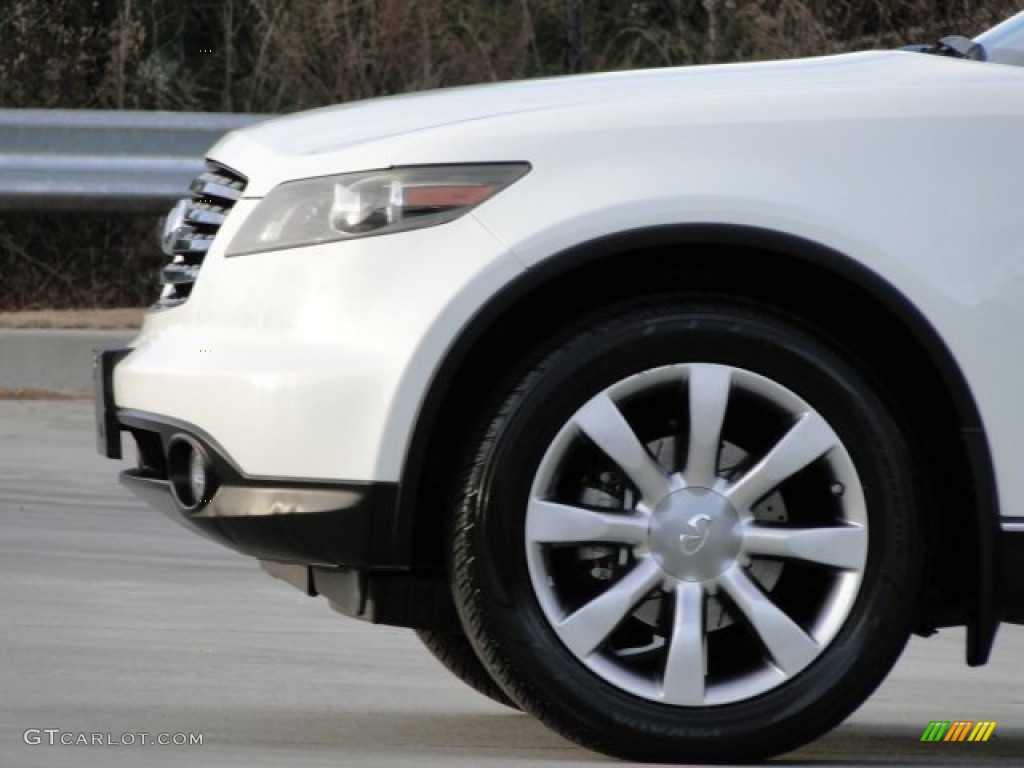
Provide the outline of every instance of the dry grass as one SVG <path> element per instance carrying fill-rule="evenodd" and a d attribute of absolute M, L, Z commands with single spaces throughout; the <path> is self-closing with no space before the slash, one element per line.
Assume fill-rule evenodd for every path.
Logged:
<path fill-rule="evenodd" d="M 8 388 L 0 387 L 0 400 L 17 400 L 74 401 L 90 399 L 93 394 L 89 392 L 61 392 L 32 388 Z"/>
<path fill-rule="evenodd" d="M 118 309 L 46 310 L 40 310 L 16 312 L 0 312 L 0 328 L 17 329 L 79 329 L 102 330 L 134 329 L 140 327 L 145 310 L 140 308 L 123 308 Z"/>
<path fill-rule="evenodd" d="M 384 94 L 467 83 L 586 71 L 813 55 L 860 48 L 932 41 L 947 33 L 975 34 L 1019 9 L 1012 0 L 344 0 L 3 0 L 0 13 L 0 104 L 14 106 L 253 111 L 286 111 Z"/>
<path fill-rule="evenodd" d="M 11 213 L 0 217 L 0 311 L 146 306 L 156 300 L 158 293 L 157 272 L 165 259 L 154 239 L 156 217 L 150 215 L 112 216 L 78 213 Z"/>

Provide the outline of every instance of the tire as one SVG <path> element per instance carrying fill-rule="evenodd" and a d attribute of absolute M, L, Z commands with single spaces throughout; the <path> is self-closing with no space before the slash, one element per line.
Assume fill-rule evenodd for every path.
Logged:
<path fill-rule="evenodd" d="M 465 635 L 459 632 L 448 632 L 433 630 L 417 630 L 416 634 L 425 647 L 443 666 L 471 688 L 497 703 L 518 710 L 517 705 L 503 692 L 480 661 Z"/>
<path fill-rule="evenodd" d="M 725 299 L 657 296 L 583 319 L 521 365 L 495 393 L 468 443 L 452 515 L 451 574 L 459 618 L 490 675 L 527 711 L 564 736 L 588 748 L 630 760 L 680 762 L 744 761 L 777 755 L 810 741 L 847 718 L 880 683 L 907 644 L 918 604 L 922 558 L 912 464 L 904 435 L 880 391 L 840 346 L 771 308 Z"/>

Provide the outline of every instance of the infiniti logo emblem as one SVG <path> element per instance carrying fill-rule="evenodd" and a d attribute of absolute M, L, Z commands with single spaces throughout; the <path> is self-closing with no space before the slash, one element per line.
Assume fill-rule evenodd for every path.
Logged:
<path fill-rule="evenodd" d="M 706 544 L 710 533 L 710 525 L 711 519 L 709 515 L 702 513 L 693 515 L 686 523 L 696 533 L 684 533 L 679 536 L 680 548 L 683 554 L 689 556 L 697 554 Z"/>

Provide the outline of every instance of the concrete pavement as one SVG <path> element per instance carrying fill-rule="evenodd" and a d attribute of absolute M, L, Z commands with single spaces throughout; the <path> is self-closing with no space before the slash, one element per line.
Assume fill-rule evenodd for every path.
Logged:
<path fill-rule="evenodd" d="M 263 573 L 253 562 L 183 529 L 118 487 L 115 475 L 125 464 L 100 458 L 94 450 L 92 405 L 82 402 L 0 402 L 0 709 L 0 765 L 4 768 L 147 768 L 151 766 L 392 768 L 624 766 L 570 744 L 525 715 L 508 710 L 471 691 L 440 667 L 406 630 L 366 625 L 333 613 L 323 600 L 310 598 Z M 1002 627 L 990 666 L 972 670 L 963 665 L 963 631 L 945 631 L 927 640 L 915 639 L 891 676 L 859 711 L 830 735 L 781 759 L 779 765 L 821 766 L 1021 766 L 1024 757 L 1024 627 Z M 203 745 L 70 745 L 25 742 L 28 729 L 55 729 L 64 734 L 203 734 Z M 934 719 L 999 721 L 988 743 L 920 743 L 923 728 Z"/>
<path fill-rule="evenodd" d="M 122 344 L 133 338 L 137 332 L 133 330 L 65 330 L 0 328 L 0 391 L 31 389 L 70 394 L 89 394 L 92 387 L 92 350 L 97 347 L 113 344 Z"/>

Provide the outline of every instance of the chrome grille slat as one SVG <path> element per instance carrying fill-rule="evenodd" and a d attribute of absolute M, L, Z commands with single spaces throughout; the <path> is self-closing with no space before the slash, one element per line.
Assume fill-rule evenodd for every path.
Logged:
<path fill-rule="evenodd" d="M 207 161 L 207 169 L 190 184 L 191 198 L 182 199 L 168 215 L 163 237 L 163 250 L 172 260 L 161 270 L 160 281 L 163 287 L 158 306 L 167 307 L 176 306 L 186 301 L 198 276 L 205 255 L 213 245 L 216 235 L 236 201 L 242 197 L 247 181 L 243 176 L 221 165 Z"/>
<path fill-rule="evenodd" d="M 192 285 L 198 275 L 200 265 L 196 264 L 192 265 L 186 264 L 172 263 L 165 266 L 161 271 L 161 281 L 164 285 L 175 286 L 186 284 Z"/>
<path fill-rule="evenodd" d="M 205 254 L 209 249 L 213 241 L 213 235 L 199 235 L 192 233 L 183 233 L 172 243 L 172 248 L 174 255 L 184 254 L 188 255 L 201 254 Z"/>
<path fill-rule="evenodd" d="M 243 187 L 238 186 L 225 176 L 206 173 L 193 180 L 190 187 L 191 191 L 200 199 L 213 198 L 233 203 L 242 197 Z"/>
<path fill-rule="evenodd" d="M 222 224 L 226 217 L 226 209 L 219 207 L 214 208 L 209 206 L 201 207 L 199 203 L 191 203 L 185 215 L 185 221 L 191 224 L 202 225 L 218 228 Z"/>

